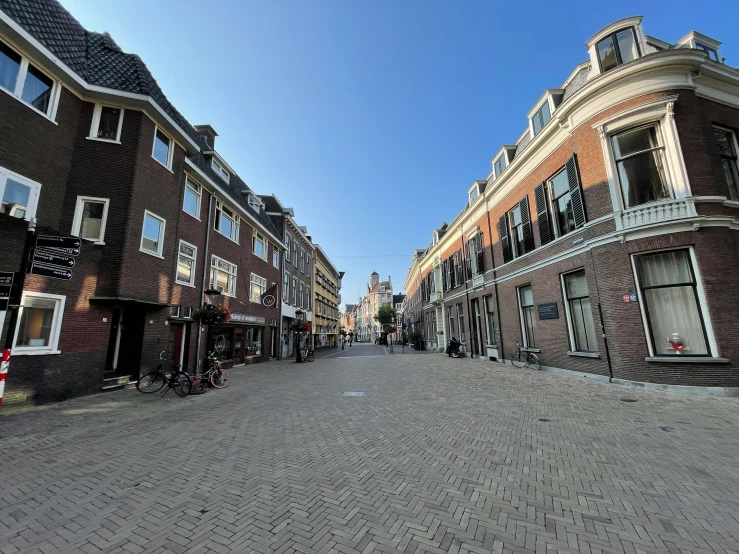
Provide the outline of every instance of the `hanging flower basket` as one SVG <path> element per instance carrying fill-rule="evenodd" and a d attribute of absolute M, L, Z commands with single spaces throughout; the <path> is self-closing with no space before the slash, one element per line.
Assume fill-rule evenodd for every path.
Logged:
<path fill-rule="evenodd" d="M 290 325 L 290 330 L 294 331 L 303 332 L 303 331 L 307 332 L 311 330 L 311 326 L 310 322 L 305 322 L 301 320 L 296 320 Z"/>
<path fill-rule="evenodd" d="M 216 306 L 214 307 L 204 307 L 195 311 L 192 316 L 193 320 L 204 325 L 217 325 L 228 322 L 230 320 L 231 314 L 230 310 L 226 307 L 222 306 Z"/>

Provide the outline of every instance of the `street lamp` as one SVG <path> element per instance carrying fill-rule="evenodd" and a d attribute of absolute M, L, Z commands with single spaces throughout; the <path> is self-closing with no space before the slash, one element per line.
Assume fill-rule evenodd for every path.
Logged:
<path fill-rule="evenodd" d="M 204 291 L 206 298 L 206 307 L 209 309 L 213 309 L 216 304 L 216 300 L 222 293 L 218 290 L 211 287 Z"/>
<path fill-rule="evenodd" d="M 295 334 L 295 338 L 294 338 L 297 350 L 296 359 L 296 363 L 303 363 L 300 344 L 300 332 L 296 325 Z M 303 321 L 302 317 L 304 313 L 303 311 L 298 309 L 295 313 L 296 318 L 300 326 L 301 329 Z"/>

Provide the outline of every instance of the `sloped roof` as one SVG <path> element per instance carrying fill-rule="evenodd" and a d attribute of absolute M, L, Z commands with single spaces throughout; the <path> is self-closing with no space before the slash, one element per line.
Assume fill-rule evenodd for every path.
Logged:
<path fill-rule="evenodd" d="M 381 282 L 380 282 L 376 285 L 370 290 L 370 293 L 379 292 L 380 292 L 381 287 L 391 288 L 391 285 L 389 281 L 383 281 Z"/>
<path fill-rule="evenodd" d="M 88 83 L 117 90 L 150 96 L 175 123 L 185 131 L 201 150 L 212 150 L 189 122 L 170 102 L 145 64 L 138 55 L 123 52 L 109 34 L 88 31 L 56 0 L 0 0 L 0 9 L 13 19 L 69 68 Z M 265 228 L 279 238 L 279 234 L 263 210 L 258 213 L 250 206 L 241 191 L 250 189 L 237 175 L 231 175 L 230 182 L 226 183 L 212 170 L 210 162 L 201 151 L 188 157 L 198 168 L 228 193 L 233 202 L 250 211 Z"/>

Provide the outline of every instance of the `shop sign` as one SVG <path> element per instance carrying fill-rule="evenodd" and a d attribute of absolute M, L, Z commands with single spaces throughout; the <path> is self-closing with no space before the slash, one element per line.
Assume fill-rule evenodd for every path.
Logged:
<path fill-rule="evenodd" d="M 233 312 L 235 313 L 231 313 L 229 322 L 240 323 L 253 323 L 264 324 L 266 321 L 265 317 L 259 316 L 255 316 Z"/>
<path fill-rule="evenodd" d="M 546 303 L 544 304 L 538 304 L 538 315 L 540 320 L 551 319 L 559 319 L 557 303 Z"/>

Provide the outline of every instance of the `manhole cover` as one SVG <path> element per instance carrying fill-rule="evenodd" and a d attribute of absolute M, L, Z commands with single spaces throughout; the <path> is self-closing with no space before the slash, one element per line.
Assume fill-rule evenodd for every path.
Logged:
<path fill-rule="evenodd" d="M 637 402 L 639 401 L 635 399 L 623 398 L 619 400 L 622 402 L 624 402 L 631 403 Z"/>
<path fill-rule="evenodd" d="M 360 397 L 365 395 L 365 392 L 344 392 L 343 391 L 342 396 L 347 397 Z"/>

